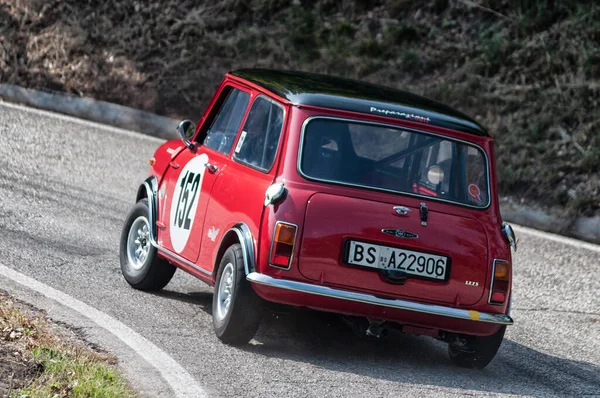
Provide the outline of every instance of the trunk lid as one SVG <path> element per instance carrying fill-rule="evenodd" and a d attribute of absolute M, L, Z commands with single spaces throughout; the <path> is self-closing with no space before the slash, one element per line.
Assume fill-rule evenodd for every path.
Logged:
<path fill-rule="evenodd" d="M 324 193 L 315 193 L 307 205 L 299 259 L 299 269 L 303 276 L 323 284 L 363 291 L 386 297 L 412 299 L 458 305 L 470 305 L 479 301 L 484 291 L 488 264 L 488 244 L 485 230 L 479 221 L 473 218 L 431 210 L 437 204 L 422 200 L 429 208 L 426 226 L 421 226 L 419 201 L 402 197 L 397 203 L 376 201 Z M 448 257 L 446 280 L 438 280 L 403 274 L 406 278 L 403 284 L 394 283 L 384 276 L 384 272 L 375 268 L 349 264 L 348 256 L 351 249 L 351 241 L 412 251 L 427 254 Z M 404 206 L 410 210 L 406 215 L 399 215 L 394 208 L 403 204 L 398 202 L 412 203 Z M 383 232 L 383 228 L 392 231 L 400 229 L 408 233 L 402 237 Z M 419 236 L 412 238 L 410 233 Z"/>

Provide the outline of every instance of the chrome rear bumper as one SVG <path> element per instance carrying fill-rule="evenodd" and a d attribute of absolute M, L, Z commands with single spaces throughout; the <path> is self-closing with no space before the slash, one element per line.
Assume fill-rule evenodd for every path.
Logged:
<path fill-rule="evenodd" d="M 391 308 L 396 309 L 452 318 L 473 321 L 503 325 L 510 325 L 514 323 L 512 319 L 509 315 L 485 313 L 472 310 L 460 309 L 430 304 L 426 304 L 397 299 L 387 299 L 381 298 L 368 294 L 336 289 L 324 286 L 282 279 L 273 278 L 267 275 L 256 272 L 252 272 L 247 275 L 247 280 L 257 284 L 319 296 Z"/>

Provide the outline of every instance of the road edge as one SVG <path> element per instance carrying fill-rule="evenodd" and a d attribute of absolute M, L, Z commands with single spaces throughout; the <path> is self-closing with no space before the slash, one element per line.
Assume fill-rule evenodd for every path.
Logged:
<path fill-rule="evenodd" d="M 79 97 L 56 92 L 49 92 L 24 88 L 9 84 L 0 84 L 0 98 L 10 102 L 14 102 L 40 109 L 52 111 L 69 115 L 138 132 L 159 138 L 168 139 L 176 138 L 175 130 L 178 124 L 177 120 L 140 110 L 116 104 L 84 97 Z"/>
<path fill-rule="evenodd" d="M 0 276 L 39 294 L 77 313 L 113 335 L 154 368 L 171 389 L 176 397 L 206 397 L 207 393 L 184 368 L 164 351 L 144 337 L 126 325 L 107 314 L 65 293 L 17 271 L 0 263 Z"/>
<path fill-rule="evenodd" d="M 6 101 L 18 103 L 39 109 L 61 113 L 79 118 L 134 131 L 157 138 L 168 139 L 178 139 L 175 131 L 178 121 L 164 116 L 124 106 L 90 98 L 79 97 L 57 92 L 48 92 L 20 87 L 15 85 L 5 84 L 0 84 L 0 97 Z M 530 206 L 517 204 L 509 200 L 502 200 L 501 205 L 501 211 L 504 220 L 531 228 L 572 237 L 589 242 L 600 244 L 600 216 L 594 217 L 570 217 Z"/>
<path fill-rule="evenodd" d="M 559 210 L 552 212 L 532 207 L 532 206 L 516 204 L 511 201 L 502 201 L 500 205 L 502 217 L 506 221 L 517 224 L 521 226 L 577 239 L 595 244 L 600 244 L 600 216 L 592 217 L 575 217 L 567 215 Z"/>

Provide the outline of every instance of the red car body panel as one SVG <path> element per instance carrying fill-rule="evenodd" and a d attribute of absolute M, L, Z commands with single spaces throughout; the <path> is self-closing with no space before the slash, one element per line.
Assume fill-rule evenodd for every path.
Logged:
<path fill-rule="evenodd" d="M 373 114 L 296 104 L 250 81 L 227 74 L 198 125 L 195 139 L 200 141 L 207 121 L 219 105 L 218 99 L 227 85 L 250 93 L 250 101 L 244 120 L 253 101 L 258 95 L 264 95 L 281 104 L 285 110 L 283 129 L 273 167 L 266 172 L 254 169 L 234 159 L 234 149 L 240 137 L 241 128 L 229 154 L 224 154 L 198 144 L 192 151 L 179 141 L 170 141 L 160 146 L 155 154 L 151 174 L 158 180 L 157 219 L 157 244 L 166 250 L 158 254 L 209 284 L 214 284 L 220 255 L 233 227 L 242 224 L 248 228 L 252 247 L 254 271 L 278 279 L 291 280 L 394 299 L 408 300 L 491 314 L 508 314 L 510 299 L 510 282 L 506 301 L 499 306 L 488 303 L 494 258 L 511 261 L 510 247 L 502 233 L 495 174 L 492 138 L 467 133 L 434 125 Z M 301 132 L 308 118 L 324 116 L 414 129 L 472 143 L 482 149 L 489 160 L 489 180 L 490 206 L 478 209 L 416 196 L 313 181 L 304 177 L 299 170 Z M 389 308 L 254 284 L 255 292 L 265 300 L 301 307 L 380 319 L 430 330 L 433 334 L 442 331 L 488 336 L 498 331 L 499 324 L 470 321 Z M 372 270 L 349 265 L 344 262 L 344 243 L 351 239 L 451 257 L 450 276 L 443 282 L 410 277 L 401 285 L 391 283 Z M 186 180 L 178 179 L 189 162 L 198 156 L 217 168 L 215 172 L 204 171 L 195 215 L 184 247 L 172 240 L 172 230 L 185 216 L 185 212 L 172 217 L 177 186 L 185 187 Z M 289 270 L 269 266 L 274 229 L 279 220 L 298 226 L 296 242 Z M 287 194 L 283 202 L 270 206 L 264 206 L 266 188 L 278 182 L 284 183 Z M 420 235 L 418 239 L 402 239 L 381 233 L 382 228 L 402 228 Z M 429 207 L 428 227 L 420 225 L 419 207 L 424 201 Z M 399 205 L 413 209 L 408 217 L 398 217 L 391 209 Z"/>
<path fill-rule="evenodd" d="M 482 297 L 487 268 L 487 241 L 484 229 L 476 219 L 440 213 L 431 205 L 427 228 L 421 227 L 418 212 L 420 200 L 414 198 L 383 202 L 337 195 L 318 193 L 310 198 L 304 223 L 305 230 L 301 243 L 299 269 L 303 276 L 316 281 L 322 280 L 326 284 L 350 288 L 357 288 L 379 294 L 402 298 L 424 299 L 442 303 L 461 303 L 467 305 L 475 304 Z M 340 248 L 349 239 L 452 257 L 450 280 L 442 282 L 433 280 L 409 279 L 402 285 L 391 284 L 370 269 L 345 264 Z M 406 239 L 400 243 L 395 236 L 380 233 L 383 226 L 394 229 L 400 228 L 419 233 L 419 239 Z M 392 211 L 393 207 L 400 204 L 413 209 L 411 216 L 401 219 Z M 477 282 L 479 286 L 469 289 L 464 289 L 465 280 Z M 328 220 L 327 225 L 323 223 L 324 218 Z"/>

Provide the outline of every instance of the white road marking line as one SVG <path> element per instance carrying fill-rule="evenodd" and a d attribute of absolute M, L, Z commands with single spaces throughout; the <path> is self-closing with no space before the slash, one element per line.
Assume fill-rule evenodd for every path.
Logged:
<path fill-rule="evenodd" d="M 167 141 L 161 138 L 155 137 L 138 132 L 108 125 L 87 120 L 78 118 L 76 117 L 39 109 L 17 104 L 7 102 L 0 100 L 0 106 L 14 109 L 39 115 L 40 116 L 49 117 L 73 123 L 77 123 L 92 128 L 101 129 L 115 133 L 137 138 L 140 139 L 145 138 L 160 143 Z"/>
<path fill-rule="evenodd" d="M 126 344 L 137 354 L 154 367 L 173 390 L 176 397 L 207 397 L 206 392 L 199 386 L 194 378 L 178 363 L 166 353 L 148 340 L 121 322 L 102 312 L 66 294 L 12 269 L 0 263 L 0 275 L 12 280 L 49 298 L 56 301 L 88 318 L 101 327 L 114 335 Z"/>
<path fill-rule="evenodd" d="M 511 224 L 516 232 L 522 233 L 544 239 L 560 243 L 600 253 L 600 245 L 592 244 L 594 243 L 583 242 L 575 239 L 569 238 L 554 234 L 537 230 L 530 228 L 517 225 Z"/>

